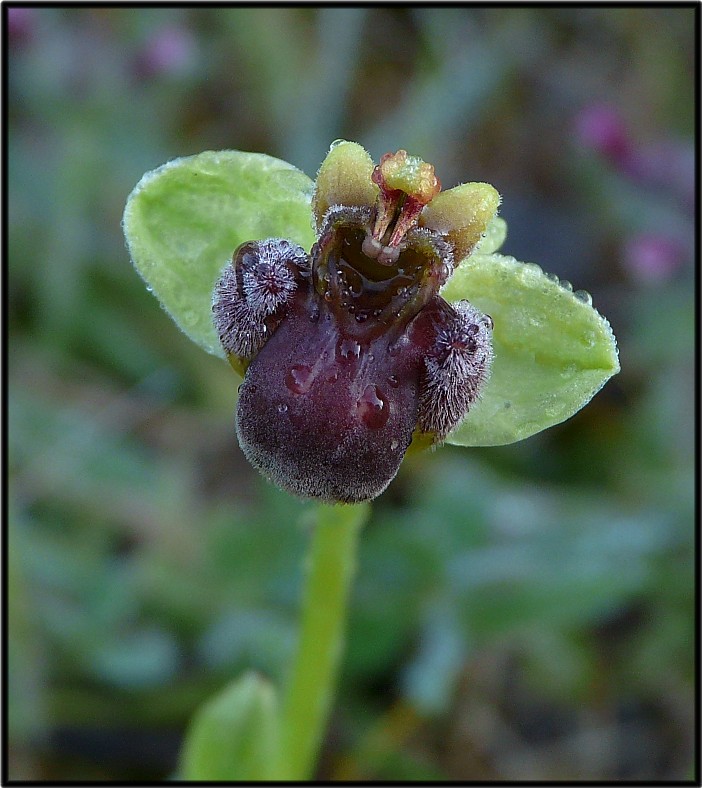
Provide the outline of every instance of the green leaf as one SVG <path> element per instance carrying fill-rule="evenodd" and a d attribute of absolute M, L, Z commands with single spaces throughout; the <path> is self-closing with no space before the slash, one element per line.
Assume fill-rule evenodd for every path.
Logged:
<path fill-rule="evenodd" d="M 311 201 L 314 184 L 306 175 L 288 163 L 263 154 L 220 150 L 177 159 L 145 175 L 130 195 L 124 212 L 123 227 L 134 265 L 171 317 L 190 338 L 210 353 L 225 357 L 211 321 L 212 294 L 216 280 L 238 246 L 245 241 L 284 236 L 309 250 L 314 240 L 311 219 Z"/>
<path fill-rule="evenodd" d="M 187 733 L 181 757 L 181 778 L 190 781 L 263 781 L 280 779 L 280 725 L 274 688 L 256 673 L 247 673 L 229 685 L 197 711 Z"/>
<path fill-rule="evenodd" d="M 568 283 L 559 283 L 557 277 L 547 275 L 537 265 L 520 263 L 513 258 L 495 254 L 474 254 L 458 268 L 441 293 L 450 302 L 465 298 L 494 319 L 494 361 L 491 376 L 478 403 L 474 405 L 465 420 L 449 435 L 448 442 L 459 445 L 478 446 L 500 445 L 518 441 L 565 420 L 582 408 L 619 369 L 616 341 L 609 324 L 591 305 L 590 296 L 583 291 L 573 293 Z"/>

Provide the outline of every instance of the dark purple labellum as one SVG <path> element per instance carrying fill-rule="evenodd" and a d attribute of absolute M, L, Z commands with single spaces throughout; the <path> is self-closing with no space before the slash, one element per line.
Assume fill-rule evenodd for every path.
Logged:
<path fill-rule="evenodd" d="M 249 461 L 274 483 L 296 495 L 330 501 L 357 502 L 377 497 L 395 476 L 416 431 L 426 433 L 439 442 L 459 423 L 477 397 L 490 367 L 491 355 L 491 321 L 466 302 L 449 305 L 437 293 L 453 267 L 452 249 L 435 231 L 411 228 L 393 254 L 379 255 L 369 242 L 373 225 L 373 209 L 335 206 L 328 211 L 309 259 L 299 247 L 278 238 L 240 246 L 216 287 L 213 309 L 222 346 L 246 368 L 237 409 L 236 426 L 240 444 Z M 381 242 L 386 245 L 394 228 L 391 223 Z"/>

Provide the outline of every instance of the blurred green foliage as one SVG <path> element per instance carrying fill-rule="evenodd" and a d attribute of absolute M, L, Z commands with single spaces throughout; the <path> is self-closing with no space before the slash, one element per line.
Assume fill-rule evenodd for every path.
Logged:
<path fill-rule="evenodd" d="M 465 179 L 493 182 L 505 197 L 502 212 L 511 229 L 504 250 L 586 287 L 617 333 L 623 372 L 571 421 L 514 446 L 476 450 L 449 448 L 409 459 L 375 509 L 363 539 L 340 692 L 319 773 L 327 779 L 686 779 L 692 772 L 694 635 L 694 408 L 693 212 L 683 187 L 690 171 L 665 164 L 671 150 L 692 150 L 695 8 L 258 8 L 256 9 L 3 7 L 8 49 L 9 375 L 9 776 L 48 780 L 165 778 L 173 774 L 184 727 L 197 705 L 248 668 L 282 681 L 294 642 L 309 507 L 269 487 L 247 466 L 236 445 L 232 416 L 237 380 L 227 366 L 190 343 L 168 319 L 130 266 L 119 223 L 127 194 L 145 171 L 174 157 L 222 147 L 266 152 L 313 174 L 333 138 L 358 139 L 375 157 L 404 146 L 435 164 L 445 187 Z M 588 149 L 573 130 L 579 112 L 604 102 L 618 109 L 636 146 L 658 144 L 666 182 Z M 677 259 L 646 257 L 648 279 L 627 244 L 642 233 L 669 235 L 682 250 Z"/>

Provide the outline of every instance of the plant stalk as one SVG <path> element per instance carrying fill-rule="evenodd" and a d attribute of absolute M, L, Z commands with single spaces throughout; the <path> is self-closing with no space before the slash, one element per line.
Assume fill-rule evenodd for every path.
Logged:
<path fill-rule="evenodd" d="M 349 595 L 356 564 L 358 537 L 370 511 L 369 504 L 354 505 L 320 505 L 307 564 L 298 647 L 287 689 L 282 715 L 282 756 L 287 779 L 305 781 L 312 777 L 332 704 L 337 673 L 342 653 Z"/>

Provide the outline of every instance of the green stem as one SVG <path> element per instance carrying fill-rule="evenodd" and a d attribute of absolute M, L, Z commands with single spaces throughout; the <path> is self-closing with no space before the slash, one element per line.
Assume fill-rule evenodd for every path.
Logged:
<path fill-rule="evenodd" d="M 318 508 L 318 516 L 308 561 L 298 647 L 283 708 L 282 727 L 282 750 L 287 780 L 308 780 L 312 776 L 333 699 L 335 680 L 342 652 L 348 598 L 355 568 L 358 536 L 370 510 L 369 504 L 352 506 L 322 505 Z"/>

